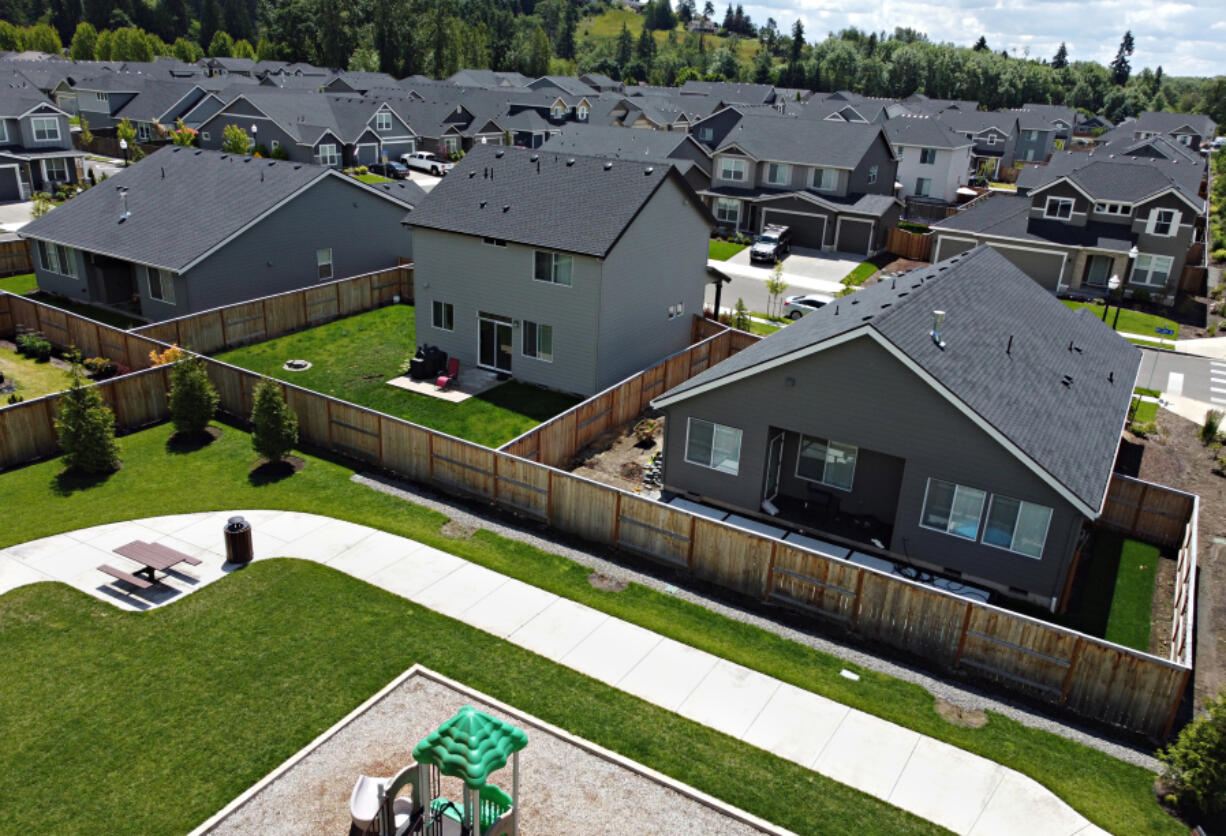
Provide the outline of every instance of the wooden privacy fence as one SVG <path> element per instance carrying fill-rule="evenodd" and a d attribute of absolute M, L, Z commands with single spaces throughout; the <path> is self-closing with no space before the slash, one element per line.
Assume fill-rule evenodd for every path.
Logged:
<path fill-rule="evenodd" d="M 4 276 L 32 272 L 33 266 L 28 242 L 22 238 L 13 240 L 0 241 L 0 276 Z"/>
<path fill-rule="evenodd" d="M 398 301 L 413 302 L 413 266 L 406 265 L 350 277 L 218 308 L 137 328 L 133 332 L 162 342 L 178 344 L 203 355 L 266 340 L 386 305 Z"/>
<path fill-rule="evenodd" d="M 1194 514 L 1197 502 L 1197 496 L 1119 474 L 1112 474 L 1099 524 L 1123 532 L 1129 536 L 1161 547 L 1176 548 L 1185 542 L 1188 521 Z"/>
<path fill-rule="evenodd" d="M 299 418 L 301 442 L 345 455 L 400 477 L 486 501 L 539 520 L 559 531 L 652 558 L 745 595 L 784 605 L 834 621 L 860 637 L 919 656 L 938 667 L 997 684 L 1084 716 L 1158 738 L 1167 736 L 1191 672 L 1187 661 L 1173 662 L 990 605 L 982 604 L 666 505 L 500 450 L 494 450 L 289 384 L 279 384 Z M 98 384 L 125 413 L 121 424 L 129 428 L 165 415 L 166 371 L 160 368 Z M 0 410 L 0 438 L 40 434 L 38 443 L 22 447 L 21 461 L 54 453 L 54 438 L 46 434 L 55 400 L 44 398 Z M 246 418 L 258 375 L 205 357 L 209 376 L 219 392 L 223 412 Z M 3 325 L 5 295 L 0 293 L 0 328 L 36 324 L 33 317 L 50 315 L 39 304 L 8 297 L 8 326 Z M 147 352 L 152 341 L 66 314 L 77 322 L 64 326 L 87 334 L 96 328 L 104 339 L 132 338 Z M 1164 501 L 1151 488 L 1136 500 L 1147 504 L 1137 516 L 1139 526 Z M 656 367 L 626 385 L 642 399 L 643 382 L 661 374 L 670 386 L 669 369 Z M 694 356 L 674 368 L 674 375 L 703 364 Z M 1194 567 L 1181 562 L 1181 573 L 1194 578 Z M 1181 611 L 1191 619 L 1190 599 Z"/>
<path fill-rule="evenodd" d="M 893 227 L 888 230 L 886 249 L 890 252 L 903 258 L 918 261 L 930 261 L 933 247 L 933 237 L 931 233 L 914 233 L 897 227 Z"/>
<path fill-rule="evenodd" d="M 502 446 L 498 450 L 555 467 L 567 466 L 577 452 L 605 431 L 622 426 L 641 413 L 651 400 L 760 339 L 754 335 L 730 329 L 722 330 L 609 388 Z"/>

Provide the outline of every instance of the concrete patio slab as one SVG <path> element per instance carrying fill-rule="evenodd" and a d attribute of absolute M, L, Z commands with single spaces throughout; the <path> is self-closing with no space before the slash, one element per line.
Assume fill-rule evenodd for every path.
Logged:
<path fill-rule="evenodd" d="M 780 681 L 721 659 L 681 705 L 677 709 L 678 713 L 691 719 L 720 730 L 740 739 L 780 686 Z"/>
<path fill-rule="evenodd" d="M 821 752 L 851 709 L 846 706 L 784 682 L 778 689 L 743 736 L 746 742 L 804 765 L 810 764 Z"/>
<path fill-rule="evenodd" d="M 548 658 L 559 659 L 571 650 L 604 621 L 608 619 L 608 615 L 566 599 L 560 598 L 508 636 L 509 640 Z"/>
<path fill-rule="evenodd" d="M 309 533 L 289 541 L 285 541 L 278 551 L 271 552 L 262 552 L 257 548 L 257 554 L 264 556 L 287 556 L 308 555 L 313 559 L 325 562 L 339 555 L 373 534 L 373 529 L 343 521 L 334 520 Z M 253 534 L 259 535 L 262 530 L 253 524 Z"/>
<path fill-rule="evenodd" d="M 974 825 L 1003 778 L 1004 769 L 999 764 L 931 738 L 921 737 L 888 799 L 896 805 L 915 812 L 958 833 L 968 833 Z"/>
<path fill-rule="evenodd" d="M 874 716 L 850 710 L 812 767 L 829 777 L 880 798 L 888 798 L 920 738 L 919 734 Z"/>
<path fill-rule="evenodd" d="M 514 632 L 557 600 L 558 596 L 515 579 L 510 579 L 505 583 L 461 614 L 460 620 L 503 638 Z"/>
<path fill-rule="evenodd" d="M 616 684 L 618 688 L 671 710 L 676 710 L 689 696 L 714 667 L 718 660 L 713 656 L 665 637 L 621 679 Z"/>
<path fill-rule="evenodd" d="M 130 570 L 141 566 L 119 555 L 99 549 L 89 544 L 66 539 L 62 544 L 62 548 L 53 553 L 40 552 L 33 556 L 22 559 L 27 565 L 56 580 L 71 584 L 76 577 L 86 570 L 95 568 L 99 565 L 109 563 L 117 568 Z"/>
<path fill-rule="evenodd" d="M 499 384 L 496 373 L 478 369 L 461 367 L 457 380 L 445 389 L 439 389 L 436 384 L 436 378 L 418 381 L 404 375 L 388 381 L 388 385 L 418 394 L 453 403 L 460 403 L 495 387 Z"/>
<path fill-rule="evenodd" d="M 339 554 L 327 561 L 327 565 L 365 580 L 422 547 L 422 545 L 384 532 L 375 532 Z"/>
<path fill-rule="evenodd" d="M 465 563 L 461 567 L 410 597 L 417 603 L 454 618 L 460 618 L 464 612 L 479 602 L 508 581 L 506 576 L 475 564 Z"/>
<path fill-rule="evenodd" d="M 92 545 L 104 551 L 109 552 L 119 546 L 138 540 L 149 542 L 159 541 L 168 534 L 150 525 L 126 523 L 112 523 L 107 525 L 97 526 L 72 532 L 69 536 L 80 542 Z"/>
<path fill-rule="evenodd" d="M 16 559 L 5 556 L 0 556 L 0 595 L 22 586 L 34 583 L 53 580 L 52 578 Z"/>
<path fill-rule="evenodd" d="M 658 634 L 619 619 L 608 618 L 589 634 L 565 656 L 558 660 L 563 664 L 608 684 L 616 684 L 661 641 L 662 637 Z"/>
<path fill-rule="evenodd" d="M 328 524 L 329 520 L 321 516 L 292 512 L 284 512 L 268 519 L 253 521 L 251 517 L 242 514 L 253 526 L 253 530 L 285 542 L 301 539 Z"/>

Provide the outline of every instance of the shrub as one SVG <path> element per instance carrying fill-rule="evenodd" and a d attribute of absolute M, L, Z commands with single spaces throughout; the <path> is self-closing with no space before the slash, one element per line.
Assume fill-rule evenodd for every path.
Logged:
<path fill-rule="evenodd" d="M 1211 256 L 1212 260 L 1218 262 L 1226 262 L 1226 247 L 1221 249 L 1216 249 L 1212 251 Z"/>
<path fill-rule="evenodd" d="M 272 159 L 285 161 L 289 159 L 289 154 L 285 147 L 279 145 L 272 149 L 270 155 Z"/>
<path fill-rule="evenodd" d="M 84 386 L 78 366 L 74 366 L 72 385 L 61 397 L 55 425 L 65 464 L 68 469 L 84 473 L 105 473 L 115 470 L 119 463 L 119 446 L 115 437 L 113 413 L 103 401 L 95 386 Z"/>
<path fill-rule="evenodd" d="M 1212 815 L 1226 808 L 1226 689 L 1206 705 L 1206 711 L 1186 725 L 1175 741 L 1156 754 L 1165 766 L 1164 779 L 1171 785 L 1178 804 Z"/>
<path fill-rule="evenodd" d="M 16 338 L 17 349 L 20 354 L 40 362 L 45 362 L 49 360 L 52 353 L 52 345 L 41 334 L 35 333 L 22 334 Z"/>
<path fill-rule="evenodd" d="M 117 364 L 113 361 L 101 356 L 85 359 L 83 364 L 95 379 L 105 379 L 114 376 L 117 370 Z"/>
<path fill-rule="evenodd" d="M 255 146 L 252 156 L 257 157 L 269 157 L 269 149 L 262 143 L 260 143 Z"/>
<path fill-rule="evenodd" d="M 178 361 L 171 368 L 171 389 L 169 397 L 169 406 L 173 425 L 177 433 L 192 434 L 203 433 L 214 415 L 219 402 L 219 396 L 207 375 L 202 361 L 198 358 L 186 358 Z"/>
<path fill-rule="evenodd" d="M 270 462 L 280 462 L 296 445 L 298 438 L 298 423 L 296 415 L 288 406 L 283 398 L 279 384 L 266 378 L 255 387 L 252 415 L 252 442 L 255 452 Z"/>
<path fill-rule="evenodd" d="M 748 310 L 742 298 L 738 298 L 734 311 L 732 319 L 732 326 L 738 330 L 748 331 L 750 324 L 750 320 Z"/>
<path fill-rule="evenodd" d="M 7 401 L 8 404 L 16 404 L 21 402 L 25 399 L 20 395 L 14 392 L 9 395 Z"/>
<path fill-rule="evenodd" d="M 1131 297 L 1134 302 L 1141 303 L 1148 303 L 1152 300 L 1152 296 L 1149 290 L 1142 288 L 1138 288 L 1133 291 Z"/>
<path fill-rule="evenodd" d="M 149 354 L 150 361 L 153 366 L 168 365 L 178 362 L 186 356 L 183 350 L 176 345 L 173 345 L 160 353 L 155 350 L 151 350 Z"/>
<path fill-rule="evenodd" d="M 1135 435 L 1142 438 L 1148 438 L 1159 434 L 1159 428 L 1155 421 L 1134 424 L 1130 428 L 1131 432 Z"/>
<path fill-rule="evenodd" d="M 1200 436 L 1203 443 L 1208 444 L 1216 440 L 1218 436 L 1224 414 L 1222 410 L 1211 409 L 1207 411 L 1204 422 L 1200 431 Z"/>

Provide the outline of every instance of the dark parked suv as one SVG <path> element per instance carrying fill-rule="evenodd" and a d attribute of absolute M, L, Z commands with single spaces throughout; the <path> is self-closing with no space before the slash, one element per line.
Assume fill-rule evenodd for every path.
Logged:
<path fill-rule="evenodd" d="M 410 179 L 410 171 L 403 163 L 392 161 L 385 163 L 376 163 L 368 167 L 368 171 L 372 174 L 383 176 L 391 179 L 400 180 Z"/>
<path fill-rule="evenodd" d="M 772 264 L 783 259 L 790 252 L 791 238 L 790 228 L 782 225 L 766 225 L 750 249 L 750 262 L 765 261 Z"/>

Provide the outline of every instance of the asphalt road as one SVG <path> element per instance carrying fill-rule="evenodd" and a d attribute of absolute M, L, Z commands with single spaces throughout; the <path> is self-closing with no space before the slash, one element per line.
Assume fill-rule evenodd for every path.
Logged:
<path fill-rule="evenodd" d="M 1175 394 L 1201 401 L 1226 407 L 1226 361 L 1153 350 L 1142 349 L 1142 361 L 1137 379 L 1137 386 L 1156 389 L 1168 394 Z"/>

